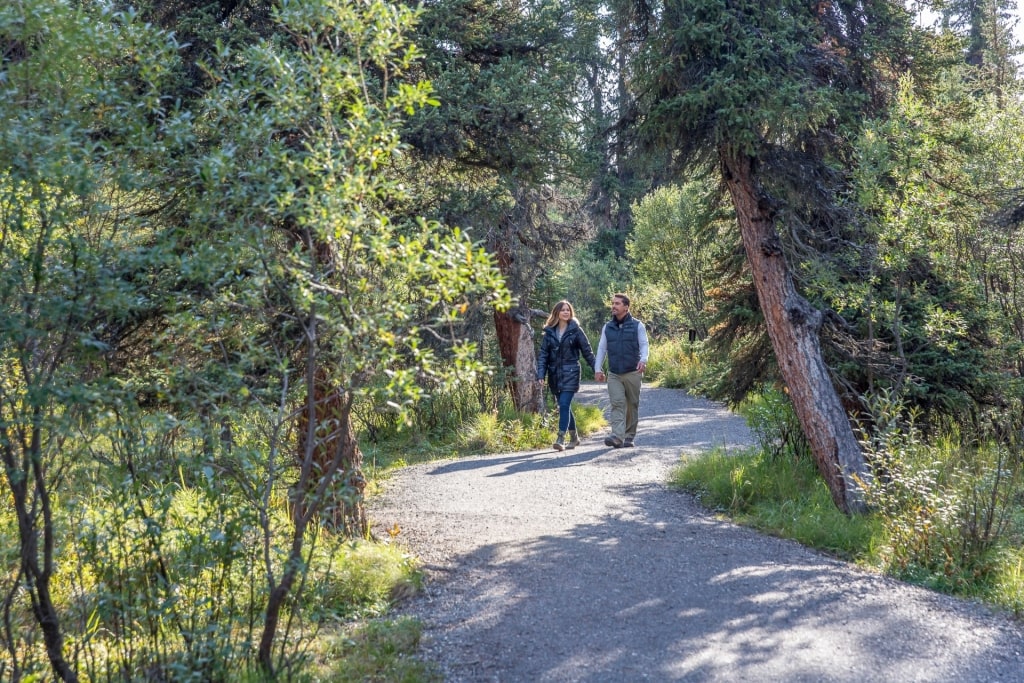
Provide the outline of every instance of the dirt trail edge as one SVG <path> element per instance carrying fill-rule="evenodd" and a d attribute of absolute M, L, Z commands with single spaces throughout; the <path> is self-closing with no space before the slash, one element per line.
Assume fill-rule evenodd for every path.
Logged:
<path fill-rule="evenodd" d="M 682 454 L 751 442 L 743 421 L 717 405 L 679 391 L 644 387 L 636 449 L 612 449 L 603 445 L 603 434 L 586 439 L 581 447 L 559 453 L 551 450 L 477 457 L 412 466 L 398 473 L 370 504 L 370 515 L 378 531 L 397 523 L 402 529 L 398 539 L 423 560 L 428 578 L 425 592 L 401 606 L 399 612 L 420 618 L 426 624 L 422 656 L 438 663 L 448 682 L 610 681 L 965 682 L 1024 681 L 1024 624 L 984 607 L 873 575 L 800 546 L 718 520 L 687 495 L 666 488 L 667 475 Z M 607 406 L 604 385 L 584 384 L 578 400 Z"/>

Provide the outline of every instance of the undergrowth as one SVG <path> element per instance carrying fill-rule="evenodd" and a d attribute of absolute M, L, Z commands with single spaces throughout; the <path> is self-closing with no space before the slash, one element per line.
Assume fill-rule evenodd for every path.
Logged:
<path fill-rule="evenodd" d="M 772 458 L 756 448 L 739 453 L 716 450 L 698 458 L 685 462 L 674 470 L 671 481 L 674 485 L 695 494 L 705 506 L 725 514 L 736 522 L 815 547 L 847 559 L 860 560 L 877 532 L 877 522 L 870 518 L 848 518 L 836 508 L 824 483 L 810 461 L 787 458 Z"/>
<path fill-rule="evenodd" d="M 390 471 L 411 464 L 439 459 L 493 453 L 506 453 L 549 448 L 557 436 L 557 408 L 551 406 L 542 414 L 520 413 L 504 401 L 498 409 L 478 413 L 456 428 L 428 435 L 409 429 L 396 429 L 363 449 L 367 472 L 371 478 L 386 478 Z M 586 437 L 608 425 L 601 409 L 597 406 L 574 403 L 572 408 L 579 434 Z"/>
<path fill-rule="evenodd" d="M 656 383 L 659 387 L 685 389 L 693 391 L 698 389 L 705 381 L 708 370 L 698 351 L 698 344 L 682 340 L 666 340 L 651 343 L 648 363 L 644 382 Z"/>
<path fill-rule="evenodd" d="M 391 683 L 440 683 L 443 679 L 434 666 L 414 658 L 421 638 L 422 627 L 419 621 L 409 618 L 401 618 L 394 620 L 381 620 L 350 624 L 341 632 L 326 638 L 318 655 L 316 679 L 338 683 L 386 682 Z"/>
<path fill-rule="evenodd" d="M 1019 615 L 1024 614 L 1024 490 L 1021 485 L 1019 456 L 1009 447 L 988 442 L 968 444 L 954 434 L 926 441 L 898 402 L 886 396 L 875 402 L 872 435 L 864 437 L 864 449 L 877 475 L 865 488 L 871 514 L 849 518 L 837 510 L 798 430 L 792 430 L 791 413 L 782 394 L 770 390 L 742 408 L 758 443 L 756 447 L 737 454 L 718 450 L 680 464 L 672 474 L 672 484 L 696 495 L 704 505 L 720 512 L 739 523 L 800 542 L 903 580 L 957 595 L 979 599 Z"/>

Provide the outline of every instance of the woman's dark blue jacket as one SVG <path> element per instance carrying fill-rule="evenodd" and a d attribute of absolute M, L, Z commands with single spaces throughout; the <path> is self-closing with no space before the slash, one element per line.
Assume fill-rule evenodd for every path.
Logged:
<path fill-rule="evenodd" d="M 594 368 L 595 358 L 590 342 L 577 321 L 573 319 L 568 324 L 560 341 L 557 334 L 557 327 L 545 327 L 537 364 L 537 379 L 547 378 L 549 387 L 554 394 L 567 391 L 575 392 L 579 391 L 581 376 L 581 365 L 579 359 L 581 354 L 591 368 Z"/>

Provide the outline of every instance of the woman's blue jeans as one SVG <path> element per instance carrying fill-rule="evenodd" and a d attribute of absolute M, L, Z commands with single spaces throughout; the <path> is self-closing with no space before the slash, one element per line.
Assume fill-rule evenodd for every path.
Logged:
<path fill-rule="evenodd" d="M 571 409 L 571 405 L 575 392 L 569 391 L 562 391 L 557 396 L 559 412 L 559 433 L 563 433 L 567 431 L 576 431 L 576 426 L 575 421 Z"/>

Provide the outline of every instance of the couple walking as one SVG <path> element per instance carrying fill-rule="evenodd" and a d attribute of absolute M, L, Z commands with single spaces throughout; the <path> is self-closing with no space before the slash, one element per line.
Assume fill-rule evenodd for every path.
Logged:
<path fill-rule="evenodd" d="M 603 326 L 596 356 L 586 335 L 578 323 L 571 303 L 565 300 L 556 303 L 546 321 L 538 360 L 537 381 L 542 383 L 546 376 L 551 393 L 557 398 L 559 413 L 558 437 L 552 447 L 558 451 L 579 445 L 580 441 L 571 409 L 572 398 L 579 391 L 581 374 L 580 355 L 594 369 L 596 381 L 607 381 L 610 404 L 611 433 L 605 440 L 605 445 L 616 448 L 633 446 L 637 428 L 641 384 L 648 357 L 649 347 L 645 324 L 629 315 L 630 298 L 619 292 L 613 296 L 611 306 L 612 319 Z M 606 359 L 608 367 L 607 376 L 603 370 Z"/>

